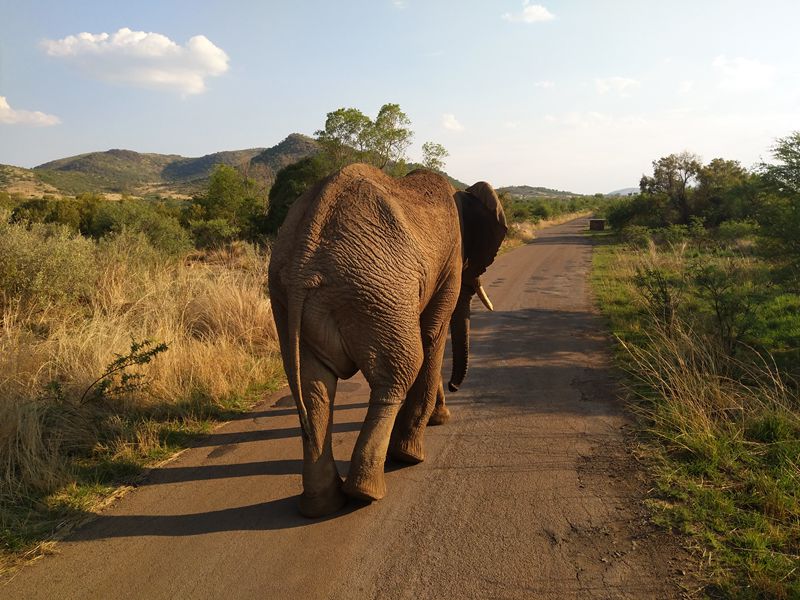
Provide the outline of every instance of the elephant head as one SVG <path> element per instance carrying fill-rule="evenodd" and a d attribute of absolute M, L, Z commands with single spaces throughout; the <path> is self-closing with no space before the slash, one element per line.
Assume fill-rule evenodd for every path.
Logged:
<path fill-rule="evenodd" d="M 487 182 L 479 182 L 461 192 L 457 192 L 455 197 L 461 219 L 463 264 L 461 291 L 450 324 L 452 345 L 453 368 L 448 387 L 452 392 L 457 391 L 466 375 L 468 365 L 469 343 L 470 301 L 476 293 L 489 310 L 493 308 L 481 284 L 480 277 L 492 263 L 505 236 L 508 228 L 504 212 L 498 196 Z"/>

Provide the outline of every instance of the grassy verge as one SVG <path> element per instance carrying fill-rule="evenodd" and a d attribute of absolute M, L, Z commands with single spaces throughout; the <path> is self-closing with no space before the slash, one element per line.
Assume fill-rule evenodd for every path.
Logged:
<path fill-rule="evenodd" d="M 269 302 L 264 292 L 268 257 L 244 244 L 227 251 L 174 258 L 161 256 L 142 235 L 123 233 L 96 243 L 54 225 L 14 225 L 0 220 L 0 517 L 0 571 L 47 550 L 49 541 L 63 528 L 81 520 L 138 477 L 144 468 L 162 462 L 231 414 L 243 411 L 280 384 L 282 375 Z"/>
<path fill-rule="evenodd" d="M 695 550 L 710 598 L 800 598 L 800 402 L 792 371 L 800 338 L 800 298 L 763 281 L 770 276 L 768 266 L 747 253 L 747 244 L 722 248 L 688 242 L 633 247 L 608 234 L 598 236 L 594 255 L 593 286 L 600 307 L 618 341 L 616 358 L 629 375 L 628 384 L 643 425 L 641 442 L 657 484 L 649 501 L 659 524 L 687 536 Z"/>

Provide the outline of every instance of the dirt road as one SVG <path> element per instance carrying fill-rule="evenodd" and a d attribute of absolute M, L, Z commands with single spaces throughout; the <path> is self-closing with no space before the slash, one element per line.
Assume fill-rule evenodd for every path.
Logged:
<path fill-rule="evenodd" d="M 21 570 L 0 592 L 4 598 L 110 599 L 115 598 L 332 598 L 429 599 L 460 598 L 668 598 L 680 595 L 676 543 L 648 527 L 641 506 L 644 486 L 626 447 L 627 421 L 608 368 L 609 340 L 591 309 L 587 278 L 591 262 L 591 246 L 582 232 L 586 219 L 543 230 L 538 240 L 499 258 L 483 279 L 497 311 L 490 314 L 474 303 L 471 369 L 461 391 L 448 397 L 454 420 L 426 432 L 426 462 L 412 467 L 387 466 L 388 497 L 371 505 L 355 505 L 329 519 L 311 522 L 297 515 L 294 496 L 300 492 L 301 447 L 292 399 L 280 393 L 262 408 L 223 427 L 169 465 L 154 472 L 147 482 L 58 546 L 59 553 Z M 341 382 L 336 400 L 334 449 L 344 474 L 368 396 L 362 381 Z"/>

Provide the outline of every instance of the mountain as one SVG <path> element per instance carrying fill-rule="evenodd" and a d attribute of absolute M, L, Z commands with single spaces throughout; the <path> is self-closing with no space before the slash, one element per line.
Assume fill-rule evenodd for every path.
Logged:
<path fill-rule="evenodd" d="M 559 190 L 552 189 L 544 187 L 536 187 L 525 185 L 519 186 L 507 186 L 496 189 L 498 193 L 503 192 L 521 198 L 566 198 L 580 196 L 580 194 Z"/>
<path fill-rule="evenodd" d="M 629 188 L 624 188 L 613 191 L 606 194 L 606 196 L 626 196 L 639 193 L 640 189 L 639 187 L 627 187 Z"/>
<path fill-rule="evenodd" d="M 298 134 L 292 134 L 272 148 L 255 148 L 218 152 L 198 157 L 186 157 L 174 154 L 143 153 L 121 149 L 114 149 L 102 152 L 93 152 L 51 161 L 30 169 L 0 164 L 0 191 L 26 198 L 51 196 L 70 196 L 85 193 L 101 193 L 113 198 L 122 194 L 147 196 L 187 197 L 202 190 L 215 166 L 221 164 L 242 167 L 262 183 L 270 185 L 281 168 L 318 151 L 317 143 L 311 138 Z"/>
<path fill-rule="evenodd" d="M 302 134 L 293 133 L 277 145 L 263 150 L 250 160 L 250 167 L 263 169 L 270 180 L 274 180 L 275 175 L 283 168 L 319 151 L 319 145 L 315 140 Z"/>

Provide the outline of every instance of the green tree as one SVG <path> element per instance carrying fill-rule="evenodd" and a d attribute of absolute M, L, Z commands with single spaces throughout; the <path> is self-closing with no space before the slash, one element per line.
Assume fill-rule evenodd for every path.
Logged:
<path fill-rule="evenodd" d="M 357 109 L 353 108 L 341 108 L 326 115 L 325 129 L 316 131 L 317 140 L 332 164 L 333 169 L 337 169 L 351 163 L 360 161 L 366 158 L 370 144 L 370 140 L 372 133 L 372 120 Z"/>
<path fill-rule="evenodd" d="M 760 169 L 765 179 L 778 191 L 789 194 L 800 195 L 800 131 L 796 131 L 786 137 L 778 139 L 772 149 L 772 153 L 775 163 L 761 163 Z"/>
<path fill-rule="evenodd" d="M 426 168 L 437 171 L 443 171 L 445 166 L 445 160 L 449 155 L 448 151 L 441 144 L 429 141 L 423 144 L 422 148 L 423 158 L 422 163 Z"/>
<path fill-rule="evenodd" d="M 764 187 L 763 192 L 763 204 L 757 217 L 763 236 L 761 247 L 770 256 L 784 267 L 784 273 L 795 282 L 800 282 L 800 132 L 795 132 L 789 136 L 778 139 L 772 153 L 775 162 L 759 165 Z"/>
<path fill-rule="evenodd" d="M 397 104 L 388 103 L 383 105 L 374 121 L 355 108 L 341 108 L 327 114 L 325 128 L 314 133 L 333 170 L 354 162 L 366 162 L 387 171 L 399 164 L 401 171 L 406 157 L 406 151 L 414 134 L 409 127 L 410 120 Z"/>
<path fill-rule="evenodd" d="M 191 205 L 185 208 L 183 217 L 185 224 L 193 223 L 190 227 L 196 230 L 198 221 L 225 221 L 237 232 L 236 237 L 254 240 L 259 237 L 260 223 L 264 219 L 266 211 L 266 201 L 255 182 L 245 176 L 237 169 L 228 165 L 218 164 L 212 173 L 205 193 L 194 198 Z"/>
<path fill-rule="evenodd" d="M 308 189 L 333 171 L 333 166 L 320 155 L 316 155 L 301 160 L 280 170 L 269 193 L 269 202 L 265 225 L 263 231 L 269 234 L 275 234 L 283 222 L 293 202 Z"/>
<path fill-rule="evenodd" d="M 737 161 L 717 158 L 700 168 L 697 174 L 697 185 L 692 198 L 692 214 L 703 217 L 709 226 L 718 226 L 721 222 L 733 219 L 742 220 L 752 216 L 755 208 L 755 188 L 752 183 L 752 175 Z"/>
<path fill-rule="evenodd" d="M 696 180 L 701 168 L 701 162 L 696 155 L 686 152 L 663 157 L 653 162 L 653 176 L 644 175 L 640 180 L 640 191 L 653 197 L 663 193 L 677 213 L 677 217 L 680 223 L 688 224 L 691 214 L 690 201 L 689 197 L 691 193 L 690 184 Z"/>
<path fill-rule="evenodd" d="M 369 151 L 373 156 L 373 164 L 382 169 L 386 168 L 390 163 L 401 163 L 405 161 L 406 151 L 414 134 L 409 127 L 411 123 L 410 120 L 397 104 L 388 103 L 382 106 L 372 126 L 369 141 Z"/>

